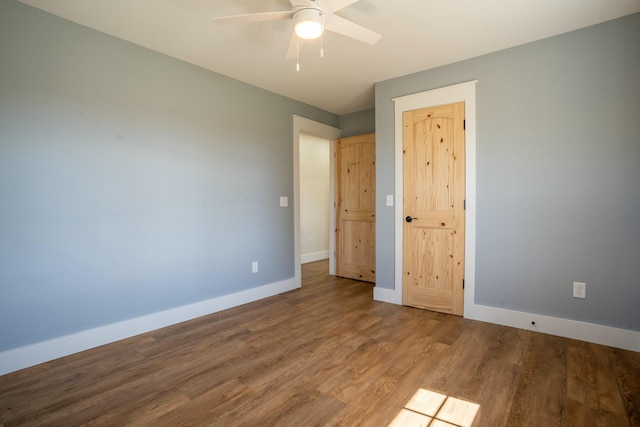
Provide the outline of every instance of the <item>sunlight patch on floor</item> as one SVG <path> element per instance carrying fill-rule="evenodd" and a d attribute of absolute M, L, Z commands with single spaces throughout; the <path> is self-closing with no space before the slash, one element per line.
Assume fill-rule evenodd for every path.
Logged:
<path fill-rule="evenodd" d="M 471 427 L 480 406 L 477 404 L 448 396 L 447 395 L 424 389 L 419 389 L 389 425 L 388 427 L 405 427 L 409 426 L 422 427 Z"/>

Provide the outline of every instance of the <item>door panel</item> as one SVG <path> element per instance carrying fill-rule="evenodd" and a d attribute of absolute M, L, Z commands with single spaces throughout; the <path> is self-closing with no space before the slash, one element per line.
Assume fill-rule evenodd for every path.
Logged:
<path fill-rule="evenodd" d="M 409 267 L 409 272 L 414 270 L 415 274 L 407 276 L 405 286 L 412 288 L 412 305 L 429 309 L 448 312 L 450 308 L 452 299 L 453 279 L 453 234 L 451 230 L 426 227 L 420 227 L 414 235 L 412 263 Z M 424 287 L 423 284 L 430 284 Z"/>
<path fill-rule="evenodd" d="M 336 146 L 337 188 L 336 225 L 336 275 L 364 281 L 375 282 L 375 133 L 339 139 Z"/>
<path fill-rule="evenodd" d="M 403 116 L 404 184 L 404 206 L 405 218 L 403 236 L 403 304 L 452 314 L 463 315 L 464 243 L 464 182 L 465 178 L 464 149 L 464 103 L 454 104 L 405 112 Z"/>

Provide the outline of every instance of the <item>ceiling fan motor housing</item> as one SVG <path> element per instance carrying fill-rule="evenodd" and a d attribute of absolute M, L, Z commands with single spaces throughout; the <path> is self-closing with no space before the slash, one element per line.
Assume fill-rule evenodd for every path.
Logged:
<path fill-rule="evenodd" d="M 294 26 L 295 30 L 299 37 L 307 39 L 313 39 L 319 37 L 323 32 L 325 24 L 325 17 L 323 11 L 319 8 L 309 7 L 297 10 L 293 15 Z"/>

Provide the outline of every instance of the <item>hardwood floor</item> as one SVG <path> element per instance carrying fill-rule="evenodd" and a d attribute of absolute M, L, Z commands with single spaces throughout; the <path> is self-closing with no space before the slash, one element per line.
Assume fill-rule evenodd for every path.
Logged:
<path fill-rule="evenodd" d="M 371 284 L 328 276 L 326 260 L 303 266 L 303 285 L 301 289 L 135 337 L 0 377 L 0 426 L 152 425 L 157 426 L 192 425 L 239 426 L 446 426 L 640 426 L 640 353 L 628 351 L 373 301 Z"/>

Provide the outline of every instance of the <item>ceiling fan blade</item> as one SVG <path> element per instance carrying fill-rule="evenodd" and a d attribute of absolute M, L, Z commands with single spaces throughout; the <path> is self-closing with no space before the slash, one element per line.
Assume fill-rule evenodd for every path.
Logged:
<path fill-rule="evenodd" d="M 358 1 L 360 0 L 323 0 L 326 5 L 329 12 L 329 13 L 333 13 L 340 10 L 345 8 Z"/>
<path fill-rule="evenodd" d="M 302 46 L 303 42 L 303 39 L 301 39 L 294 33 L 296 32 L 292 32 L 292 34 L 289 46 L 285 60 L 287 60 L 296 59 L 298 51 Z"/>
<path fill-rule="evenodd" d="M 223 24 L 244 23 L 266 21 L 282 20 L 291 19 L 293 15 L 293 11 L 281 11 L 277 12 L 267 12 L 237 15 L 223 17 L 213 18 L 211 19 L 218 24 Z"/>
<path fill-rule="evenodd" d="M 375 44 L 381 37 L 381 35 L 361 26 L 336 15 L 327 15 L 327 21 L 325 25 L 325 29 L 350 37 L 369 44 Z"/>

